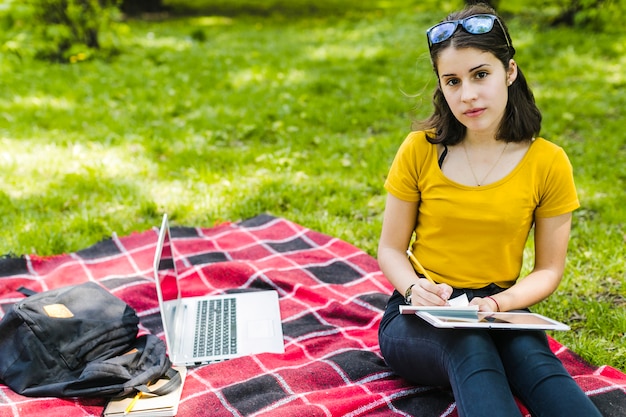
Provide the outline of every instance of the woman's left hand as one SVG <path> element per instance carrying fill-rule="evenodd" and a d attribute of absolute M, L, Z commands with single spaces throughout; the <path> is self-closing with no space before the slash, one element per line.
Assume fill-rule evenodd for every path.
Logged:
<path fill-rule="evenodd" d="M 479 311 L 484 312 L 497 312 L 498 310 L 496 305 L 494 301 L 487 297 L 483 298 L 479 297 L 476 297 L 471 300 L 469 304 L 472 305 L 478 305 L 479 307 Z"/>

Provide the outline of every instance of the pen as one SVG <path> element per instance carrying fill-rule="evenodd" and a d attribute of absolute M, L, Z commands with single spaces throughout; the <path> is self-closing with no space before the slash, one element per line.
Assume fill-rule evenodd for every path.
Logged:
<path fill-rule="evenodd" d="M 420 273 L 425 276 L 425 278 L 429 280 L 431 283 L 436 284 L 436 282 L 432 279 L 428 273 L 411 251 L 412 250 L 407 250 L 406 252 L 408 256 L 410 261 L 415 269 Z"/>
<path fill-rule="evenodd" d="M 123 414 L 124 415 L 128 415 L 132 410 L 136 403 L 142 396 L 142 392 L 140 391 L 139 391 L 132 400 L 125 410 Z"/>

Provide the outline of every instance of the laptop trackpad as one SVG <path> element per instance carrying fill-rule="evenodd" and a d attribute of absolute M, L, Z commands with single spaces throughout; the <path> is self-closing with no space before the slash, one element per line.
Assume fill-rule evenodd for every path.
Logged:
<path fill-rule="evenodd" d="M 248 338 L 268 338 L 274 336 L 273 328 L 273 324 L 272 320 L 256 320 L 248 322 Z"/>

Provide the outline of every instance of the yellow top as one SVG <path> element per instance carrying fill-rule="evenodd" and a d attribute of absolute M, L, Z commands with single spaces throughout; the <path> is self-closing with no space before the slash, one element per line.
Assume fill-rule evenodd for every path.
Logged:
<path fill-rule="evenodd" d="M 415 240 L 412 251 L 435 281 L 459 288 L 481 288 L 493 283 L 505 288 L 512 286 L 519 276 L 522 264 L 524 247 L 535 217 L 552 217 L 570 212 L 579 207 L 571 164 L 563 149 L 541 138 L 534 140 L 525 156 L 513 171 L 499 181 L 480 187 L 462 185 L 447 178 L 438 166 L 437 147 L 426 140 L 425 132 L 411 132 L 399 149 L 390 169 L 384 188 L 391 194 L 404 201 L 419 202 Z"/>

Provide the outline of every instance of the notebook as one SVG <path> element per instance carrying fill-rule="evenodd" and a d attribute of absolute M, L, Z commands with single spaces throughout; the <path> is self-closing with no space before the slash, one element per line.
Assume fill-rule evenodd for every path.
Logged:
<path fill-rule="evenodd" d="M 180 289 L 181 285 L 176 265 L 175 252 L 171 239 L 168 217 L 164 214 L 154 257 L 154 275 L 165 338 L 169 356 L 173 364 L 179 366 L 194 366 L 263 352 L 284 353 L 284 344 L 278 297 L 278 293 L 274 290 L 194 297 L 182 297 Z"/>
<path fill-rule="evenodd" d="M 177 389 L 170 393 L 160 396 L 142 395 L 138 395 L 138 399 L 134 400 L 134 395 L 122 398 L 114 398 L 109 401 L 104 411 L 104 417 L 120 417 L 124 416 L 135 417 L 172 417 L 177 415 L 181 396 L 186 376 L 187 369 L 184 367 L 174 367 L 181 374 L 181 384 Z M 159 380 L 155 384 L 150 386 L 151 389 L 157 389 L 168 381 L 166 380 Z"/>

